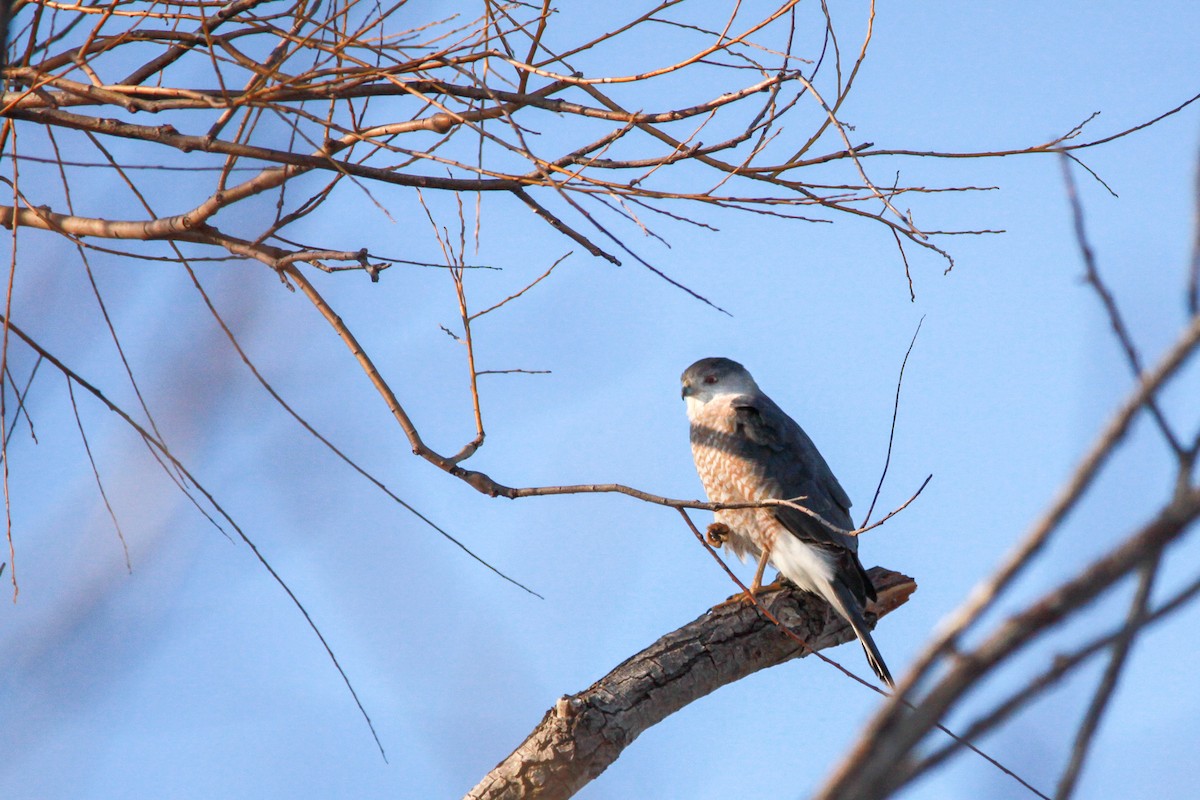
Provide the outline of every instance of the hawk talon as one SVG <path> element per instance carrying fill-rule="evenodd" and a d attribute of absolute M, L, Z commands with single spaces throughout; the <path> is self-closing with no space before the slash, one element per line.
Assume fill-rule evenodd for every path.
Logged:
<path fill-rule="evenodd" d="M 748 590 L 733 595 L 721 602 L 714 605 L 710 609 L 710 613 L 732 606 L 738 607 L 754 605 L 753 596 Z"/>
<path fill-rule="evenodd" d="M 724 523 L 715 522 L 708 525 L 705 538 L 708 544 L 714 547 L 721 547 L 732 534 L 731 528 Z"/>
<path fill-rule="evenodd" d="M 789 588 L 790 584 L 783 576 L 779 576 L 769 584 L 761 585 L 753 584 L 745 590 L 729 597 L 725 600 L 711 607 L 710 612 L 730 606 L 742 604 L 754 606 L 756 598 L 765 594 Z"/>

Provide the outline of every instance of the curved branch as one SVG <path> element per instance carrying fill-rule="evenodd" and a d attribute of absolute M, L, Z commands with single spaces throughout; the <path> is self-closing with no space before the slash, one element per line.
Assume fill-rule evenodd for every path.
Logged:
<path fill-rule="evenodd" d="M 1154 554 L 1185 534 L 1200 518 L 1200 487 L 1183 491 L 1155 516 L 1118 546 L 1020 612 L 1003 621 L 974 651 L 958 653 L 946 675 L 911 709 L 898 703 L 911 686 L 911 676 L 902 681 L 896 699 L 877 715 L 827 786 L 817 796 L 825 800 L 848 800 L 865 797 L 884 797 L 915 777 L 909 756 L 928 732 L 980 679 L 1031 641 L 1051 629 L 1145 562 L 1149 554 Z"/>
<path fill-rule="evenodd" d="M 1095 479 L 1146 404 L 1200 348 L 1200 316 L 1196 316 L 1170 349 L 1153 368 L 1140 377 L 1139 384 L 1104 428 L 1050 507 L 996 571 L 974 589 L 963 605 L 950 614 L 900 687 L 900 694 L 930 674 L 942 657 L 954 650 L 960 638 L 996 601 L 1041 550 Z"/>
<path fill-rule="evenodd" d="M 639 734 L 676 711 L 723 686 L 765 668 L 808 655 L 808 651 L 762 617 L 752 605 L 732 604 L 712 610 L 661 639 L 620 665 L 583 692 L 562 697 L 524 741 L 465 796 L 471 800 L 534 798 L 553 800 L 569 797 L 604 771 Z M 788 588 L 759 594 L 758 600 L 816 652 L 854 639 L 854 632 L 822 599 L 798 589 Z M 917 586 L 913 578 L 875 566 L 869 572 L 880 599 L 868 610 L 881 617 L 905 603 Z"/>

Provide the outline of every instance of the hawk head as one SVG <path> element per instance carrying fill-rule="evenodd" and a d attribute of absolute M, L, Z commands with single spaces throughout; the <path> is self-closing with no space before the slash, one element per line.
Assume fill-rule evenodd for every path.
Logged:
<path fill-rule="evenodd" d="M 699 360 L 686 369 L 682 375 L 682 395 L 688 406 L 689 416 L 696 410 L 716 398 L 722 396 L 752 394 L 759 394 L 760 390 L 749 372 L 741 364 L 726 358 L 714 357 Z"/>

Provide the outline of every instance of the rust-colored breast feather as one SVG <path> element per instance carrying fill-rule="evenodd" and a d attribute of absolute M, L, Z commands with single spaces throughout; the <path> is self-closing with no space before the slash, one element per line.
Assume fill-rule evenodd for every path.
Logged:
<path fill-rule="evenodd" d="M 707 404 L 691 423 L 691 444 L 696 467 L 710 502 L 727 503 L 751 502 L 775 496 L 769 489 L 774 484 L 762 472 L 761 464 L 739 455 L 733 445 L 737 435 L 735 415 L 728 402 L 714 401 Z M 727 548 L 744 561 L 747 554 L 757 556 L 765 544 L 773 539 L 778 529 L 778 523 L 768 509 L 731 509 L 714 512 L 716 521 L 728 525 L 734 535 L 727 542 Z"/>

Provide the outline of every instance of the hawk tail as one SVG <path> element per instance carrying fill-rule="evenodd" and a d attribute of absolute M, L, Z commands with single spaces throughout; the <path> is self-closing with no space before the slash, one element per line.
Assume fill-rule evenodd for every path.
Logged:
<path fill-rule="evenodd" d="M 853 552 L 848 550 L 834 550 L 808 544 L 797 537 L 785 532 L 777 536 L 771 554 L 771 560 L 781 573 L 800 588 L 818 595 L 827 601 L 839 615 L 849 623 L 863 647 L 869 664 L 878 677 L 889 687 L 895 687 L 891 675 L 871 635 L 863 613 L 867 598 L 874 598 L 874 589 Z"/>
<path fill-rule="evenodd" d="M 891 689 L 895 686 L 893 679 L 872 637 L 862 613 L 861 606 L 849 588 L 836 578 L 829 583 L 833 591 L 826 598 L 840 615 L 847 620 L 863 647 L 868 663 L 877 676 Z"/>

